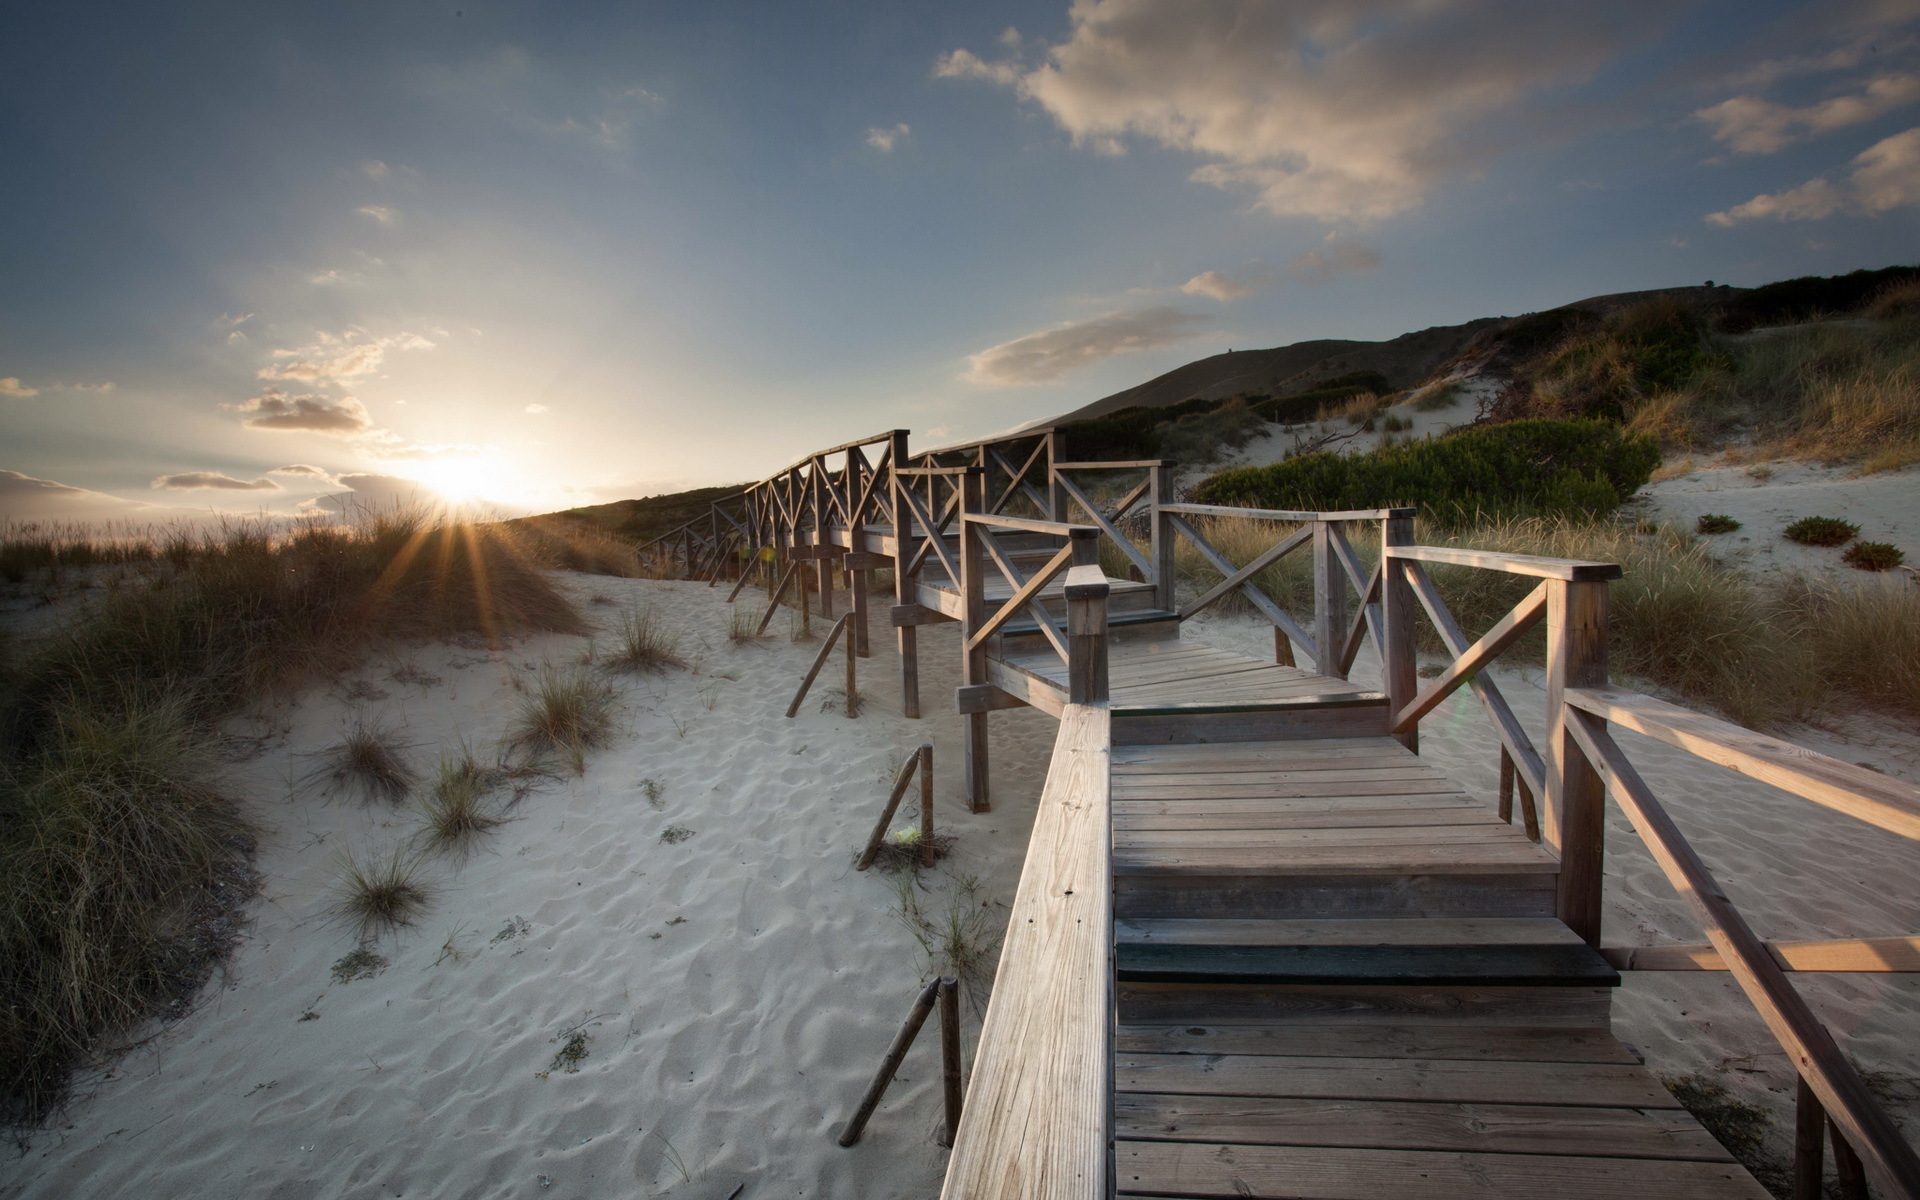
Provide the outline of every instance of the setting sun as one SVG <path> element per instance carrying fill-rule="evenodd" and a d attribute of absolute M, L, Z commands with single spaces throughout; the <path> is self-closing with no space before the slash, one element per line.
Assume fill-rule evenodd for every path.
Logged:
<path fill-rule="evenodd" d="M 493 497 L 487 493 L 497 491 L 497 463 L 491 458 L 468 456 L 450 456 L 411 464 L 405 469 L 407 477 L 415 479 L 448 501 L 468 501 Z"/>

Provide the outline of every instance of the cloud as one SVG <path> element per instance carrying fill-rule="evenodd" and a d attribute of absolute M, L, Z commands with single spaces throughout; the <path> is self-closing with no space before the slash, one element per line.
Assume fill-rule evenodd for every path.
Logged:
<path fill-rule="evenodd" d="M 911 133 L 911 127 L 904 122 L 891 127 L 872 127 L 867 131 L 866 144 L 884 153 L 891 153 L 899 143 L 909 138 Z"/>
<path fill-rule="evenodd" d="M 1054 380 L 1069 372 L 1118 355 L 1169 346 L 1196 335 L 1207 319 L 1166 305 L 1145 309 L 1114 312 L 1018 338 L 971 355 L 964 378 L 972 383 L 996 386 L 1036 384 Z"/>
<path fill-rule="evenodd" d="M 545 404 L 536 403 L 527 405 L 524 410 L 527 414 L 543 414 L 550 411 L 550 407 Z"/>
<path fill-rule="evenodd" d="M 205 471 L 195 471 L 160 476 L 153 480 L 150 486 L 157 489 L 193 490 L 202 489 L 245 491 L 283 491 L 280 485 L 264 476 L 253 480 L 238 479 L 219 472 Z"/>
<path fill-rule="evenodd" d="M 5 377 L 0 379 L 0 396 L 5 396 L 21 398 L 30 397 L 40 394 L 38 389 L 24 385 L 18 377 Z"/>
<path fill-rule="evenodd" d="M 1869 120 L 1920 99 L 1920 74 L 1890 73 L 1874 77 L 1856 94 L 1836 96 L 1816 104 L 1797 108 L 1768 101 L 1755 96 L 1737 96 L 1695 112 L 1693 116 L 1712 127 L 1712 137 L 1742 154 L 1771 154 L 1800 139 Z"/>
<path fill-rule="evenodd" d="M 1193 277 L 1181 286 L 1180 291 L 1190 295 L 1203 295 L 1224 303 L 1254 295 L 1266 288 L 1250 282 L 1239 282 L 1216 270 L 1209 270 Z"/>
<path fill-rule="evenodd" d="M 1369 273 L 1379 268 L 1382 262 L 1378 253 L 1358 244 L 1329 237 L 1326 252 L 1308 252 L 1289 257 L 1286 273 L 1286 277 L 1297 282 L 1315 284 L 1329 282 L 1336 273 Z"/>
<path fill-rule="evenodd" d="M 103 394 L 113 392 L 116 386 L 111 380 L 95 384 L 78 384 L 62 385 L 63 390 L 86 393 L 98 393 Z"/>
<path fill-rule="evenodd" d="M 337 484 L 337 480 L 332 473 L 322 468 L 307 464 L 291 464 L 269 469 L 268 474 L 289 476 L 317 478 L 330 485 Z"/>
<path fill-rule="evenodd" d="M 1222 188 L 1251 188 L 1267 212 L 1329 220 L 1378 220 L 1414 207 L 1436 183 L 1483 157 L 1462 148 L 1462 134 L 1543 89 L 1578 82 L 1615 55 L 1625 40 L 1651 30 L 1664 10 L 1649 0 L 1628 0 L 1606 5 L 1545 5 L 1533 0 L 1408 3 L 1380 0 L 1075 0 L 1071 35 L 1035 66 L 1014 58 L 990 62 L 962 48 L 937 60 L 934 75 L 1007 85 L 1051 115 L 1078 145 L 1107 153 L 1122 153 L 1131 137 L 1207 159 L 1190 178 Z"/>
<path fill-rule="evenodd" d="M 370 204 L 358 207 L 355 211 L 359 214 L 368 217 L 384 227 L 392 227 L 398 223 L 400 215 L 398 210 L 387 206 Z"/>
<path fill-rule="evenodd" d="M 1727 228 L 1744 221 L 1768 218 L 1779 220 L 1819 220 L 1842 212 L 1869 216 L 1920 203 L 1920 126 L 1882 140 L 1853 158 L 1847 179 L 1838 183 L 1821 176 L 1779 193 L 1761 194 L 1741 205 L 1707 215 L 1708 222 Z"/>
<path fill-rule="evenodd" d="M 11 470 L 0 470 L 0 522 L 65 521 L 94 522 L 119 520 L 155 512 L 152 508 L 103 493 L 30 476 Z"/>
<path fill-rule="evenodd" d="M 358 169 L 370 178 L 375 179 L 384 178 L 389 173 L 390 167 L 384 161 L 368 159 L 358 164 Z"/>
<path fill-rule="evenodd" d="M 289 395 L 276 387 L 266 387 L 260 395 L 233 406 L 222 406 L 251 415 L 242 423 L 251 428 L 272 431 L 305 431 L 345 437 L 364 434 L 372 429 L 372 421 L 364 405 L 351 395 L 336 400 L 316 394 Z"/>
<path fill-rule="evenodd" d="M 338 483 L 348 491 L 316 497 L 301 504 L 303 508 L 341 514 L 375 512 L 408 507 L 437 499 L 436 493 L 430 488 L 416 480 L 382 474 L 358 473 L 339 476 Z"/>
<path fill-rule="evenodd" d="M 289 360 L 262 368 L 256 373 L 258 378 L 316 383 L 332 383 L 370 373 L 382 365 L 388 351 L 432 349 L 435 343 L 407 332 L 370 340 L 359 340 L 363 335 L 350 332 L 343 335 L 322 334 L 316 344 L 298 349 L 274 349 L 273 356 Z"/>

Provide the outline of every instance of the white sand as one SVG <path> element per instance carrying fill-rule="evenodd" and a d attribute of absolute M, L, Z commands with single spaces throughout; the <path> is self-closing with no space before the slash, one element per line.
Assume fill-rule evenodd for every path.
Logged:
<path fill-rule="evenodd" d="M 976 874 L 997 915 L 1012 893 L 1055 725 L 1032 710 L 994 714 L 995 812 L 969 817 L 959 799 L 953 626 L 922 629 L 924 721 L 899 718 L 891 641 L 876 620 L 875 657 L 862 665 L 869 708 L 857 722 L 821 709 L 839 658 L 796 721 L 781 716 L 814 644 L 728 645 L 723 592 L 697 585 L 561 576 L 576 595 L 649 605 L 687 635 L 699 669 L 629 682 L 618 744 L 591 757 L 585 776 L 531 795 L 470 862 L 435 866 L 446 890 L 420 927 L 381 944 L 392 965 L 375 978 L 337 985 L 328 969 L 354 942 L 323 917 L 338 852 L 394 845 L 417 818 L 327 798 L 296 782 L 353 711 L 402 720 L 422 765 L 457 740 L 490 747 L 510 719 L 517 683 L 540 663 L 577 657 L 584 639 L 536 638 L 501 654 L 444 645 L 411 650 L 271 712 L 263 753 L 233 771 L 261 817 L 264 895 L 228 978 L 194 1011 L 88 1084 L 90 1093 L 0 1170 L 0 1197 L 729 1196 L 929 1196 L 942 1173 L 936 1040 L 924 1034 L 861 1144 L 842 1151 L 832 1137 L 861 1092 L 927 968 L 919 947 L 895 916 L 893 879 L 849 869 L 896 766 L 920 740 L 935 740 L 940 827 L 961 837 L 923 901 L 939 916 L 953 875 Z M 1912 844 L 1629 734 L 1628 750 L 1764 937 L 1906 934 L 1920 928 L 1920 855 Z M 1784 1151 L 1792 1077 L 1785 1060 L 1727 975 L 1637 974 L 1621 989 L 1615 1027 L 1665 1075 L 1703 1074 L 1774 1113 L 1776 1150 Z M 1910 1099 L 1920 1087 L 1920 982 L 1901 976 L 1797 976 L 1846 1049 Z M 1628 945 L 1701 939 L 1638 839 L 1617 812 L 1610 822 L 1607 940 Z M 1423 753 L 1491 798 L 1496 747 L 1471 698 L 1460 696 L 1425 721 Z M 1200 618 L 1187 635 L 1261 656 L 1272 648 L 1264 623 Z M 1877 725 L 1881 766 L 1918 781 L 1913 733 Z M 1537 676 L 1507 670 L 1500 682 L 1537 739 L 1543 700 Z M 579 1073 L 547 1072 L 561 1031 L 597 1017 Z M 410 666 L 440 683 L 395 683 L 394 666 Z M 674 823 L 697 831 L 678 845 L 659 841 Z M 663 786 L 658 811 L 641 794 L 646 778 Z M 495 939 L 517 917 L 527 935 Z M 585 608 L 608 625 L 618 606 Z M 1355 678 L 1378 676 L 1364 656 Z"/>
<path fill-rule="evenodd" d="M 970 817 L 959 799 L 953 632 L 923 632 L 925 721 L 901 719 L 891 638 L 882 614 L 862 676 L 869 707 L 858 721 L 821 710 L 839 655 L 796 720 L 782 714 L 818 643 L 729 645 L 724 592 L 692 584 L 561 576 L 591 617 L 610 627 L 620 607 L 586 604 L 593 594 L 652 607 L 700 654 L 699 670 L 627 681 L 618 742 L 589 758 L 586 775 L 529 796 L 465 866 L 436 862 L 442 896 L 419 926 L 379 945 L 392 964 L 377 977 L 338 985 L 328 970 L 355 942 L 323 917 L 340 851 L 388 848 L 412 832 L 419 818 L 296 785 L 353 711 L 401 722 L 423 769 L 458 741 L 490 749 L 511 719 L 518 683 L 543 661 L 572 661 L 586 639 L 544 636 L 499 653 L 442 645 L 409 650 L 271 712 L 264 753 L 233 769 L 232 790 L 250 798 L 264 828 L 258 864 L 266 880 L 250 937 L 198 1009 L 113 1065 L 54 1126 L 0 1166 L 0 1197 L 717 1196 L 858 1197 L 924 1196 L 937 1189 L 946 1154 L 932 1141 L 940 1116 L 937 1030 L 929 1025 L 858 1146 L 833 1143 L 925 976 L 927 957 L 897 918 L 894 878 L 849 868 L 906 753 L 925 739 L 936 742 L 937 829 L 960 836 L 921 897 L 931 916 L 943 916 L 949 875 L 977 874 L 996 914 L 1011 897 L 1054 727 L 1036 712 L 995 714 L 996 811 Z M 594 1014 L 593 1041 L 577 1075 L 549 1070 L 559 1033 Z M 390 678 L 400 664 L 443 682 L 405 685 Z M 669 824 L 697 831 L 678 845 L 659 840 Z M 495 940 L 515 917 L 527 922 L 526 936 Z M 662 785 L 659 811 L 641 793 L 646 778 Z"/>

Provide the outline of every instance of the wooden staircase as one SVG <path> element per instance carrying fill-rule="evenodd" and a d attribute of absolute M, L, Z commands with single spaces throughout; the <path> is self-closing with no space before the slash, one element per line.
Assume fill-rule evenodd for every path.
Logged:
<path fill-rule="evenodd" d="M 1114 746 L 1111 758 L 1117 1024 L 1114 1076 L 1114 1168 L 1118 1195 L 1154 1197 L 1428 1198 L 1466 1196 L 1765 1197 L 1756 1183 L 1608 1030 L 1609 1002 L 1619 974 L 1553 915 L 1555 859 L 1390 737 L 1360 737 Z"/>

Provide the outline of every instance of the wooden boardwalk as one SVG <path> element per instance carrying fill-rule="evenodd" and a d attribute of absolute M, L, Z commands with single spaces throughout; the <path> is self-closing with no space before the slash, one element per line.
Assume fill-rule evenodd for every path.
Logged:
<path fill-rule="evenodd" d="M 1101 1200 L 1105 1197 L 1429 1200 L 1474 1197 L 1756 1198 L 1768 1195 L 1610 1030 L 1612 992 L 1627 969 L 1729 970 L 1799 1073 L 1793 1167 L 1795 1200 L 1815 1200 L 1828 1181 L 1843 1197 L 1920 1197 L 1920 1160 L 1790 981 L 1791 971 L 1920 969 L 1920 937 L 1768 944 L 1747 925 L 1608 730 L 1619 724 L 1897 834 L 1920 840 L 1920 789 L 1608 684 L 1606 592 L 1618 566 L 1414 544 L 1411 508 L 1315 514 L 1180 504 L 1165 462 L 1066 462 L 1060 433 L 1045 429 L 914 456 L 900 430 L 810 455 L 654 545 L 655 560 L 696 578 L 763 577 L 771 600 L 835 613 L 835 580 L 850 593 L 855 646 L 865 655 L 870 571 L 892 571 L 904 714 L 920 716 L 918 627 L 958 624 L 967 805 L 988 808 L 988 723 L 993 710 L 1028 705 L 1059 718 L 1060 732 L 1040 798 L 943 1190 L 946 1200 Z M 1697 946 L 1605 947 L 1601 932 L 1606 801 L 1613 797 L 1707 935 Z M 1476 796 L 1418 756 L 1420 720 L 1459 689 L 1472 692 L 1499 747 L 1500 795 Z M 1485 669 L 1536 626 L 1546 632 L 1546 743 L 1536 747 Z M 1503 572 L 1534 589 L 1481 634 L 1460 628 L 1427 566 Z M 1183 641 L 1182 622 L 1231 595 L 1274 627 L 1272 660 Z M 1261 588 L 1261 573 L 1297 551 L 1311 558 L 1314 611 L 1296 615 Z M 1271 527 L 1267 548 L 1233 560 L 1208 539 L 1218 521 Z M 1446 654 L 1418 672 L 1416 621 Z M 1359 648 L 1372 642 L 1378 681 L 1349 679 Z"/>

